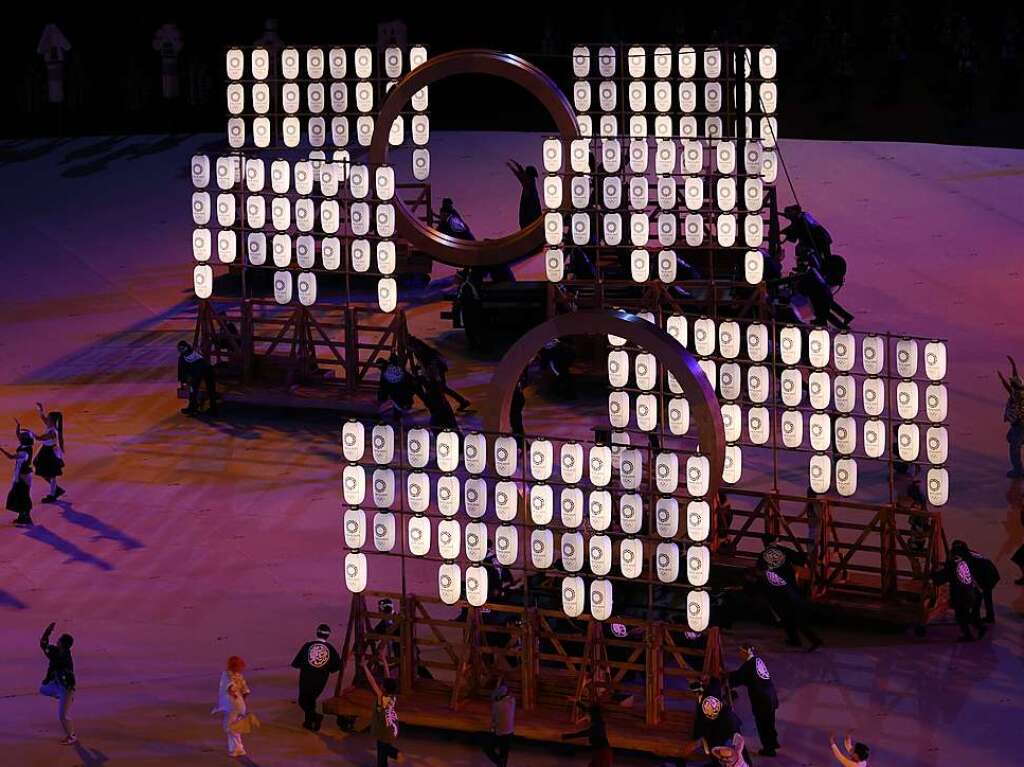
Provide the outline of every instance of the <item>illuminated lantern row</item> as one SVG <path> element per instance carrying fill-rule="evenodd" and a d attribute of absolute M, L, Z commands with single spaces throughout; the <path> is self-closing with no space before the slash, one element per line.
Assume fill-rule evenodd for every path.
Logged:
<path fill-rule="evenodd" d="M 709 318 L 674 315 L 664 318 L 666 331 L 698 356 L 698 363 L 718 394 L 727 444 L 723 480 L 733 485 L 742 477 L 742 446 L 778 445 L 785 449 L 814 451 L 808 466 L 810 486 L 819 494 L 834 489 L 842 496 L 857 493 L 858 458 L 887 459 L 890 442 L 894 461 L 928 464 L 928 498 L 933 505 L 944 505 L 948 499 L 948 474 L 944 466 L 948 458 L 947 391 L 943 380 L 947 371 L 946 347 L 942 341 L 921 342 L 905 337 L 894 342 L 895 357 L 887 363 L 885 337 L 787 326 L 779 328 L 777 342 L 773 348 L 769 326 L 759 323 L 740 324 L 732 319 L 716 323 Z M 622 340 L 609 336 L 608 377 L 610 387 L 608 411 L 610 425 L 617 430 L 655 431 L 658 427 L 657 409 L 665 408 L 667 431 L 676 437 L 689 434 L 689 408 L 683 390 L 670 374 L 665 375 L 665 395 L 651 355 L 623 348 Z M 778 373 L 778 400 L 772 399 L 773 366 Z M 778 429 L 777 442 L 772 442 L 772 428 Z"/>
<path fill-rule="evenodd" d="M 233 148 L 283 146 L 294 148 L 304 144 L 315 149 L 369 146 L 374 130 L 374 121 L 387 92 L 403 74 L 426 61 L 428 52 L 420 45 L 405 50 L 391 45 L 382 53 L 380 62 L 375 62 L 376 55 L 370 47 L 301 50 L 290 47 L 281 50 L 279 59 L 271 61 L 272 53 L 261 47 L 246 53 L 240 49 L 230 49 L 226 55 L 227 84 L 226 99 L 229 116 L 227 123 L 228 143 Z M 398 116 L 390 128 L 389 141 L 393 146 L 403 145 L 408 133 L 414 146 L 424 148 L 429 141 L 428 88 L 423 88 L 411 98 L 412 115 L 408 118 Z"/>
<path fill-rule="evenodd" d="M 220 263 L 231 264 L 244 258 L 247 265 L 261 267 L 338 270 L 347 257 L 354 273 L 376 272 L 382 276 L 378 286 L 379 306 L 384 311 L 393 311 L 397 304 L 397 254 L 395 242 L 395 170 L 387 165 L 373 169 L 350 162 L 346 151 L 342 160 L 334 162 L 277 160 L 267 163 L 257 157 L 244 160 L 239 156 L 217 157 L 212 175 L 210 158 L 202 154 L 192 157 L 192 179 L 196 190 L 192 196 L 193 238 L 196 295 L 206 299 L 212 286 L 212 270 L 207 263 L 215 256 Z M 316 275 L 308 270 L 294 276 L 288 271 L 276 272 L 273 292 L 278 303 L 288 303 L 296 297 L 305 306 L 316 301 Z"/>
<path fill-rule="evenodd" d="M 759 159 L 762 150 L 758 142 L 747 142 L 743 159 L 738 158 L 735 141 L 719 140 L 712 145 L 699 139 L 657 138 L 652 143 L 646 138 L 609 137 L 598 139 L 577 139 L 567 144 L 556 138 L 545 139 L 543 147 L 545 177 L 543 183 L 544 224 L 547 247 L 545 262 L 548 280 L 558 282 L 564 278 L 565 251 L 570 247 L 603 246 L 628 250 L 631 276 L 638 284 L 656 279 L 668 284 L 678 280 L 679 258 L 689 248 L 733 249 L 745 253 L 743 261 L 746 280 L 753 285 L 763 280 L 763 256 L 760 249 L 765 239 L 764 186 Z M 569 195 L 564 192 L 563 179 L 568 177 Z"/>
<path fill-rule="evenodd" d="M 729 74 L 723 51 L 718 46 L 699 49 L 686 45 L 674 47 L 633 45 L 597 47 L 577 46 L 573 49 L 572 68 L 575 80 L 572 94 L 581 134 L 586 137 L 627 135 L 634 138 L 695 138 L 700 135 L 712 140 L 737 137 L 737 126 L 727 124 L 723 115 L 730 111 L 725 97 L 735 98 L 735 85 Z M 766 147 L 775 147 L 778 133 L 776 115 L 778 99 L 776 82 L 777 58 L 774 48 L 763 47 L 757 50 L 745 49 L 745 78 L 746 137 L 757 135 Z M 775 159 L 773 151 L 769 162 L 774 173 Z"/>
<path fill-rule="evenodd" d="M 570 616 L 580 615 L 589 597 L 591 616 L 603 621 L 613 616 L 612 584 L 607 578 L 614 570 L 630 580 L 644 575 L 645 561 L 653 561 L 656 578 L 665 583 L 684 582 L 696 588 L 706 585 L 710 569 L 710 551 L 706 544 L 711 528 L 711 509 L 706 500 L 710 466 L 706 456 L 692 456 L 685 462 L 683 478 L 675 452 L 660 452 L 653 457 L 658 497 L 653 515 L 660 543 L 639 539 L 645 515 L 641 483 L 644 473 L 642 452 L 633 448 L 565 442 L 556 450 L 551 441 L 537 438 L 528 444 L 521 466 L 516 439 L 443 431 L 434 436 L 428 429 L 412 428 L 405 433 L 404 464 L 396 458 L 396 433 L 390 425 L 379 424 L 370 429 L 352 419 L 342 429 L 344 515 L 346 586 L 355 592 L 366 588 L 366 547 L 379 552 L 395 552 L 400 546 L 395 504 L 408 510 L 406 553 L 423 557 L 435 551 L 443 561 L 437 570 L 440 599 L 451 605 L 463 598 L 476 607 L 486 603 L 489 585 L 483 564 L 490 550 L 501 565 L 551 569 L 558 558 L 568 574 L 563 580 L 563 610 Z M 690 617 L 694 631 L 706 628 L 707 608 L 701 596 L 691 596 L 698 608 Z M 624 537 L 615 544 L 610 536 L 615 519 Z M 528 522 L 523 552 L 517 522 Z M 682 486 L 691 498 L 681 500 L 673 496 Z M 396 479 L 396 468 L 405 472 L 404 484 Z M 562 527 L 551 528 L 556 512 Z M 585 570 L 592 576 L 588 586 L 583 577 Z M 548 480 L 560 480 L 558 491 Z M 492 512 L 497 523 L 485 521 Z"/>

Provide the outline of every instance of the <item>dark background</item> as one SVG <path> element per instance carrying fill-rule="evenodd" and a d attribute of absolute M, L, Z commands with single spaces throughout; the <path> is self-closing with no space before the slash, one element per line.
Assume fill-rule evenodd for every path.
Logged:
<path fill-rule="evenodd" d="M 424 43 L 433 54 L 462 47 L 489 47 L 524 54 L 568 88 L 572 45 L 582 42 L 668 43 L 725 41 L 775 45 L 779 50 L 780 136 L 825 139 L 878 139 L 1024 147 L 1021 98 L 1021 14 L 1009 4 L 978 2 L 758 2 L 720 0 L 705 7 L 690 2 L 622 3 L 618 6 L 575 3 L 488 3 L 471 6 L 388 3 L 292 3 L 263 8 L 238 4 L 215 10 L 109 10 L 27 13 L 5 23 L 6 42 L 1 48 L 4 105 L 0 134 L 7 137 L 221 131 L 224 124 L 224 50 L 231 45 L 251 45 L 263 34 L 265 19 L 274 18 L 284 44 L 375 44 L 378 22 L 401 19 L 407 24 L 409 43 Z M 437 129 L 545 130 L 551 126 L 527 95 L 492 79 L 472 84 L 465 78 L 437 84 L 431 92 L 431 124 Z M 45 23 L 55 22 L 72 45 L 65 62 L 65 103 L 59 107 L 46 102 L 47 67 L 36 50 Z M 161 55 L 152 48 L 155 31 L 168 21 L 177 25 L 184 43 L 177 64 L 181 96 L 170 102 L 161 96 Z"/>

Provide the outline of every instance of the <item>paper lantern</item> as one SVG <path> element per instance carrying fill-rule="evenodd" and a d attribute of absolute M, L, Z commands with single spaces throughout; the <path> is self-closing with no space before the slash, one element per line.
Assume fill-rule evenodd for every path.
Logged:
<path fill-rule="evenodd" d="M 736 192 L 735 179 L 728 177 L 721 177 L 717 179 L 716 190 L 716 199 L 719 209 L 725 211 L 730 211 L 734 209 L 736 201 Z"/>
<path fill-rule="evenodd" d="M 274 265 L 278 267 L 283 268 L 290 266 L 291 258 L 291 239 L 289 235 L 283 234 L 275 234 L 272 240 L 272 250 Z"/>
<path fill-rule="evenodd" d="M 553 559 L 553 535 L 551 531 L 547 529 L 534 529 L 531 534 L 531 560 L 534 567 L 542 570 L 551 567 Z"/>
<path fill-rule="evenodd" d="M 717 366 L 713 359 L 699 359 L 698 364 L 705 376 L 713 391 L 716 389 L 717 377 Z"/>
<path fill-rule="evenodd" d="M 562 565 L 564 569 L 570 572 L 577 572 L 583 568 L 585 549 L 583 535 L 577 532 L 564 533 L 561 537 L 561 553 Z"/>
<path fill-rule="evenodd" d="M 590 526 L 595 530 L 604 530 L 608 529 L 611 523 L 612 507 L 612 498 L 610 493 L 606 491 L 594 491 L 589 494 L 588 503 L 588 513 Z"/>
<path fill-rule="evenodd" d="M 394 549 L 396 541 L 396 518 L 394 514 L 390 512 L 378 512 L 374 518 L 374 542 L 377 550 L 383 552 L 388 552 Z"/>
<path fill-rule="evenodd" d="M 548 281 L 557 283 L 562 281 L 564 277 L 564 270 L 565 262 L 563 250 L 553 248 L 546 251 L 545 260 L 545 274 Z"/>
<path fill-rule="evenodd" d="M 592 484 L 602 487 L 608 485 L 611 479 L 612 457 L 610 448 L 606 446 L 597 445 L 590 447 L 589 454 L 589 477 Z"/>
<path fill-rule="evenodd" d="M 192 214 L 194 223 L 200 226 L 204 226 L 209 223 L 211 216 L 211 200 L 209 192 L 195 192 L 192 196 Z"/>
<path fill-rule="evenodd" d="M 902 378 L 911 378 L 916 375 L 918 366 L 918 346 L 916 341 L 912 339 L 900 339 L 896 345 L 896 365 L 898 375 Z"/>
<path fill-rule="evenodd" d="M 870 416 L 878 416 L 882 415 L 885 405 L 885 394 L 884 381 L 879 378 L 868 378 L 863 381 L 862 388 L 862 398 L 863 408 L 866 414 Z"/>
<path fill-rule="evenodd" d="M 205 262 L 209 260 L 212 252 L 211 243 L 211 235 L 209 230 L 204 228 L 196 228 L 193 233 L 193 254 L 195 259 L 200 262 Z M 250 245 L 250 263 L 254 263 L 252 257 L 252 248 Z M 265 251 L 265 236 L 260 233 L 259 237 L 263 237 Z M 254 235 L 250 235 L 250 243 L 253 241 Z"/>
<path fill-rule="evenodd" d="M 549 173 L 556 173 L 562 169 L 562 147 L 560 139 L 546 139 L 543 143 L 542 149 L 544 169 Z"/>
<path fill-rule="evenodd" d="M 932 464 L 938 465 L 946 463 L 948 456 L 948 434 L 945 427 L 929 427 L 926 432 L 926 449 L 928 460 Z"/>
<path fill-rule="evenodd" d="M 841 375 L 836 377 L 833 383 L 835 407 L 840 413 L 849 413 L 853 411 L 856 403 L 856 384 L 854 378 L 848 375 Z"/>
<path fill-rule="evenodd" d="M 597 621 L 604 621 L 611 617 L 613 605 L 613 591 L 611 582 L 603 579 L 591 581 L 590 588 L 590 606 L 591 614 Z"/>
<path fill-rule="evenodd" d="M 687 623 L 691 630 L 695 632 L 702 632 L 706 630 L 709 624 L 710 614 L 710 602 L 708 593 L 704 591 L 695 590 L 688 592 L 686 605 L 687 613 Z"/>
<path fill-rule="evenodd" d="M 345 545 L 351 549 L 361 549 L 365 545 L 366 529 L 366 519 L 365 512 L 360 509 L 347 509 L 343 518 L 343 524 Z"/>
<path fill-rule="evenodd" d="M 553 455 L 553 449 L 551 443 L 545 439 L 537 439 L 532 442 L 530 446 L 530 471 L 533 478 L 540 481 L 544 481 L 550 478 L 552 473 Z"/>
<path fill-rule="evenodd" d="M 640 450 L 636 449 L 624 449 L 620 454 L 619 466 L 620 474 L 620 481 L 623 489 L 630 490 L 635 490 L 639 487 L 643 477 L 642 460 L 642 454 Z"/>
<path fill-rule="evenodd" d="M 495 440 L 494 451 L 495 468 L 498 474 L 503 477 L 510 477 L 515 475 L 517 469 L 518 447 L 516 440 L 512 437 L 499 437 Z"/>
<path fill-rule="evenodd" d="M 885 424 L 879 419 L 873 418 L 865 421 L 863 428 L 864 449 L 867 456 L 871 458 L 878 458 L 884 455 L 887 438 Z"/>
<path fill-rule="evenodd" d="M 787 365 L 795 365 L 799 364 L 802 354 L 802 336 L 798 327 L 789 326 L 782 328 L 780 334 L 780 353 L 782 361 Z"/>
<path fill-rule="evenodd" d="M 197 188 L 202 189 L 208 186 L 210 182 L 210 163 L 208 155 L 193 155 L 191 162 L 191 177 L 193 185 Z"/>
<path fill-rule="evenodd" d="M 857 434 L 856 422 L 852 417 L 844 416 L 836 419 L 834 425 L 836 450 L 845 455 L 850 455 L 856 450 Z"/>
<path fill-rule="evenodd" d="M 610 538 L 606 535 L 594 535 L 589 542 L 589 560 L 591 572 L 599 576 L 603 576 L 610 573 L 612 561 L 612 543 Z"/>
<path fill-rule="evenodd" d="M 801 445 L 803 438 L 803 418 L 801 412 L 794 410 L 787 410 L 782 413 L 781 427 L 783 442 L 784 446 L 788 448 L 796 448 Z"/>
<path fill-rule="evenodd" d="M 689 547 L 686 553 L 686 567 L 687 579 L 691 586 L 703 586 L 707 583 L 710 572 L 710 551 L 707 546 L 700 545 Z"/>
<path fill-rule="evenodd" d="M 741 430 L 741 414 L 740 407 L 735 404 L 726 404 L 721 406 L 721 411 L 725 436 L 727 442 L 734 442 L 740 440 Z"/>
<path fill-rule="evenodd" d="M 917 417 L 919 406 L 919 393 L 917 384 L 913 381 L 901 381 L 897 386 L 897 410 L 900 418 L 906 420 L 912 420 Z"/>
<path fill-rule="evenodd" d="M 700 318 L 694 322 L 694 338 L 695 350 L 699 356 L 708 356 L 714 354 L 715 344 L 715 328 L 713 320 L 706 318 Z"/>
<path fill-rule="evenodd" d="M 356 239 L 352 241 L 350 248 L 352 265 L 355 272 L 362 273 L 368 271 L 371 264 L 371 254 L 370 245 L 368 241 L 364 239 Z"/>
<path fill-rule="evenodd" d="M 863 339 L 861 352 L 862 356 L 862 366 L 866 374 L 874 376 L 881 373 L 884 365 L 884 358 L 885 354 L 884 339 L 878 336 L 869 336 Z"/>
<path fill-rule="evenodd" d="M 663 542 L 658 544 L 655 555 L 656 571 L 658 579 L 662 582 L 667 583 L 673 583 L 678 579 L 679 569 L 679 550 L 678 545 L 672 542 Z"/>
<path fill-rule="evenodd" d="M 845 331 L 836 335 L 833 339 L 833 356 L 836 369 L 842 372 L 849 372 L 853 368 L 856 355 L 856 340 L 854 335 Z"/>
<path fill-rule="evenodd" d="M 305 306 L 310 306 L 315 303 L 317 294 L 316 287 L 316 276 L 312 273 L 304 272 L 299 274 L 296 282 L 296 286 L 300 303 Z"/>
<path fill-rule="evenodd" d="M 947 355 L 946 346 L 943 342 L 933 341 L 926 344 L 924 353 L 925 363 L 925 373 L 929 380 L 934 381 L 939 381 L 945 377 L 947 368 Z"/>
<path fill-rule="evenodd" d="M 218 258 L 223 263 L 233 263 L 236 258 L 236 234 L 232 231 L 220 231 L 217 238 Z"/>
<path fill-rule="evenodd" d="M 215 173 L 218 188 L 223 191 L 227 191 L 236 185 L 240 180 L 240 157 L 236 156 L 218 157 L 215 166 Z"/>
<path fill-rule="evenodd" d="M 685 398 L 679 397 L 675 397 L 669 401 L 668 412 L 669 427 L 671 432 L 674 436 L 683 436 L 689 431 L 689 407 L 688 402 Z"/>
<path fill-rule="evenodd" d="M 741 383 L 741 374 L 739 365 L 735 363 L 724 363 L 719 370 L 719 391 L 722 397 L 728 400 L 736 400 L 740 395 Z"/>
<path fill-rule="evenodd" d="M 591 193 L 590 182 L 590 177 L 585 175 L 579 175 L 573 177 L 571 181 L 570 188 L 571 201 L 574 208 L 579 209 L 584 209 L 588 207 L 590 200 Z"/>
<path fill-rule="evenodd" d="M 822 371 L 816 371 L 809 374 L 808 385 L 809 400 L 812 407 L 819 410 L 828 409 L 831 396 L 831 386 L 828 374 Z"/>
<path fill-rule="evenodd" d="M 811 488 L 818 494 L 828 492 L 831 482 L 832 465 L 829 455 L 817 454 L 811 457 L 809 465 L 809 480 Z"/>
<path fill-rule="evenodd" d="M 926 412 L 929 421 L 936 423 L 944 421 L 947 416 L 947 394 L 946 387 L 941 384 L 934 384 L 927 387 L 925 396 Z"/>
<path fill-rule="evenodd" d="M 560 458 L 561 476 L 564 482 L 571 484 L 577 484 L 582 478 L 582 474 L 584 458 L 583 449 L 579 443 L 573 442 L 562 443 L 560 451 Z M 626 410 L 628 418 L 628 395 L 626 395 Z"/>
<path fill-rule="evenodd" d="M 423 181 L 427 180 L 430 174 L 430 151 L 424 148 L 417 148 L 412 152 L 413 168 L 413 174 L 415 179 L 419 181 Z"/>
<path fill-rule="evenodd" d="M 481 522 L 471 522 L 466 524 L 464 532 L 466 557 L 473 562 L 479 562 L 483 561 L 487 554 L 488 548 L 488 534 L 486 525 Z"/>
<path fill-rule="evenodd" d="M 768 343 L 768 328 L 764 324 L 758 323 L 753 323 L 747 327 L 746 334 L 748 356 L 752 362 L 763 362 L 767 357 L 769 344 Z"/>
<path fill-rule="evenodd" d="M 530 486 L 529 493 L 531 519 L 535 525 L 546 525 L 550 523 L 553 515 L 553 492 L 551 486 L 543 483 Z"/>
<path fill-rule="evenodd" d="M 467 471 L 472 474 L 481 474 L 486 468 L 486 439 L 484 435 L 478 432 L 472 432 L 465 437 L 463 444 L 463 458 Z"/>
<path fill-rule="evenodd" d="M 388 508 L 392 506 L 394 502 L 396 486 L 394 470 L 390 469 L 383 469 L 377 468 L 372 475 L 372 486 L 374 503 L 377 508 Z"/>
<path fill-rule="evenodd" d="M 788 407 L 795 407 L 799 406 L 802 400 L 802 385 L 803 383 L 801 371 L 795 368 L 785 368 L 780 375 L 780 382 L 782 401 Z"/>
<path fill-rule="evenodd" d="M 590 173 L 589 165 L 590 143 L 589 139 L 577 139 L 570 142 L 570 165 L 573 171 L 577 173 Z"/>
<path fill-rule="evenodd" d="M 439 596 L 442 602 L 449 605 L 453 605 L 457 603 L 461 597 L 461 569 L 458 564 L 450 563 L 439 565 L 438 572 L 438 586 Z"/>
<path fill-rule="evenodd" d="M 643 522 L 643 508 L 642 497 L 636 493 L 628 493 L 620 496 L 619 503 L 619 512 L 620 526 L 623 532 L 627 534 L 636 534 L 640 532 Z"/>
<path fill-rule="evenodd" d="M 682 315 L 672 315 L 666 318 L 666 331 L 683 346 L 686 346 L 688 342 L 688 321 L 686 317 Z"/>
<path fill-rule="evenodd" d="M 194 291 L 197 297 L 201 299 L 209 298 L 212 294 L 213 280 L 213 272 L 211 267 L 206 264 L 199 264 L 194 269 Z"/>
<path fill-rule="evenodd" d="M 411 472 L 407 475 L 406 484 L 406 494 L 409 507 L 413 512 L 421 513 L 426 511 L 429 505 L 430 495 L 430 484 L 428 475 L 422 472 Z"/>
<path fill-rule="evenodd" d="M 486 568 L 481 566 L 469 566 L 466 571 L 466 598 L 470 605 L 476 607 L 481 607 L 486 603 L 488 595 L 488 572 Z"/>
<path fill-rule="evenodd" d="M 428 462 L 430 449 L 430 433 L 427 429 L 421 428 L 415 428 L 408 431 L 407 436 L 407 458 L 409 465 L 415 468 L 422 468 L 426 466 Z"/>
<path fill-rule="evenodd" d="M 710 464 L 709 460 L 706 456 L 698 455 L 688 457 L 686 470 L 687 488 L 689 495 L 695 497 L 702 497 L 706 495 L 708 491 L 710 478 Z"/>
<path fill-rule="evenodd" d="M 711 513 L 709 504 L 705 501 L 691 501 L 687 506 L 687 536 L 691 541 L 699 542 L 706 541 L 710 532 L 711 518 Z"/>
<path fill-rule="evenodd" d="M 476 477 L 465 480 L 464 492 L 465 506 L 467 515 L 474 519 L 478 519 L 484 516 L 487 508 L 488 486 L 485 480 L 481 478 Z"/>
<path fill-rule="evenodd" d="M 578 488 L 563 488 L 560 495 L 560 518 L 563 525 L 568 528 L 574 528 L 578 527 L 582 524 L 583 518 L 584 499 L 582 490 Z"/>
<path fill-rule="evenodd" d="M 751 285 L 756 285 L 762 282 L 764 277 L 764 259 L 762 253 L 757 250 L 748 250 L 744 259 L 744 276 L 747 283 Z"/>
<path fill-rule="evenodd" d="M 674 538 L 678 534 L 679 524 L 679 512 L 678 501 L 674 498 L 660 498 L 656 503 L 655 511 L 656 527 L 658 535 L 664 538 Z"/>
<path fill-rule="evenodd" d="M 648 146 L 645 136 L 639 136 L 634 135 L 630 140 L 629 145 L 629 167 L 632 172 L 638 174 L 646 174 L 648 166 Z M 644 122 L 631 118 L 630 123 L 631 130 L 635 126 L 644 126 Z M 641 131 L 645 133 L 646 129 L 641 127 Z"/>
<path fill-rule="evenodd" d="M 636 416 L 637 426 L 643 431 L 652 431 L 656 429 L 658 424 L 657 403 L 657 399 L 656 395 L 650 394 L 642 394 L 637 396 L 636 403 Z"/>
<path fill-rule="evenodd" d="M 365 497 L 365 473 L 363 467 L 358 465 L 349 465 L 344 468 L 342 476 L 343 489 L 345 501 L 348 505 L 355 506 L 361 505 Z"/>
<path fill-rule="evenodd" d="M 378 280 L 378 305 L 382 312 L 389 313 L 395 310 L 397 303 L 397 284 L 394 278 L 387 277 Z"/>
<path fill-rule="evenodd" d="M 748 178 L 744 183 L 744 203 L 747 210 L 753 212 L 760 211 L 763 205 L 764 197 L 764 185 L 762 180 L 758 178 Z"/>
<path fill-rule="evenodd" d="M 725 456 L 723 467 L 722 480 L 729 484 L 734 484 L 740 481 L 742 474 L 742 452 L 740 447 L 736 445 L 727 445 L 725 451 Z"/>
<path fill-rule="evenodd" d="M 647 390 L 651 390 L 654 386 L 656 382 L 657 366 L 655 358 L 653 354 L 645 353 L 638 353 L 634 362 L 634 368 L 637 385 L 640 389 Z M 611 354 L 621 354 L 625 357 L 625 352 L 612 352 L 609 356 L 609 368 L 611 373 Z"/>
<path fill-rule="evenodd" d="M 495 549 L 496 557 L 499 563 L 507 567 L 515 565 L 518 557 L 518 545 L 519 539 L 517 530 L 514 526 L 506 525 L 501 525 L 496 528 L 495 533 Z"/>
<path fill-rule="evenodd" d="M 840 496 L 849 497 L 855 494 L 857 489 L 857 464 L 855 460 L 851 458 L 841 458 L 836 463 L 836 489 Z"/>
<path fill-rule="evenodd" d="M 928 470 L 927 477 L 928 498 L 930 503 L 935 506 L 943 506 L 948 502 L 949 484 L 948 471 L 944 468 L 932 468 Z"/>
<path fill-rule="evenodd" d="M 730 359 L 734 359 L 739 355 L 741 336 L 739 325 L 734 321 L 724 321 L 719 325 L 718 332 L 718 339 L 719 347 L 723 356 Z"/>
<path fill-rule="evenodd" d="M 290 272 L 284 271 L 277 271 L 274 275 L 274 296 L 277 303 L 282 304 L 286 304 L 290 302 L 292 295 L 292 276 Z"/>
<path fill-rule="evenodd" d="M 255 232 L 249 234 L 247 239 L 248 243 L 248 253 L 250 265 L 257 266 L 261 266 L 266 263 L 267 247 L 266 235 L 262 232 Z M 209 257 L 209 237 L 207 232 L 205 259 L 203 258 L 198 260 L 207 260 Z"/>
<path fill-rule="evenodd" d="M 762 445 L 766 444 L 770 437 L 770 416 L 767 408 L 761 407 L 755 407 L 748 410 L 747 417 L 747 424 L 749 437 L 751 442 L 756 445 Z"/>
<path fill-rule="evenodd" d="M 562 609 L 566 616 L 573 618 L 578 617 L 583 611 L 585 595 L 585 584 L 582 578 L 575 576 L 569 576 L 562 579 Z"/>
<path fill-rule="evenodd" d="M 824 413 L 814 413 L 810 415 L 809 424 L 809 430 L 811 447 L 815 450 L 820 451 L 825 451 L 829 449 L 831 445 L 831 434 L 832 430 L 829 416 Z"/>
<path fill-rule="evenodd" d="M 346 588 L 352 593 L 360 593 L 364 591 L 366 587 L 367 575 L 367 565 L 365 553 L 357 552 L 349 552 L 345 557 L 345 562 L 344 564 Z"/>
<path fill-rule="evenodd" d="M 499 520 L 507 522 L 512 521 L 516 518 L 518 511 L 519 492 L 515 483 L 508 481 L 498 481 L 495 486 L 495 513 Z"/>
<path fill-rule="evenodd" d="M 393 460 L 394 454 L 394 432 L 393 427 L 387 424 L 376 424 L 371 433 L 371 444 L 374 461 L 378 464 L 388 464 Z"/>
<path fill-rule="evenodd" d="M 658 492 L 665 495 L 673 494 L 678 489 L 679 475 L 678 457 L 676 452 L 659 452 L 655 460 L 655 481 Z"/>
<path fill-rule="evenodd" d="M 828 332 L 820 328 L 816 328 L 809 333 L 808 340 L 808 356 L 810 363 L 813 367 L 820 368 L 826 367 L 829 363 L 830 346 Z"/>
<path fill-rule="evenodd" d="M 459 522 L 453 519 L 444 519 L 437 524 L 437 536 L 438 550 L 440 555 L 443 559 L 450 560 L 458 558 L 461 550 L 461 531 Z"/>

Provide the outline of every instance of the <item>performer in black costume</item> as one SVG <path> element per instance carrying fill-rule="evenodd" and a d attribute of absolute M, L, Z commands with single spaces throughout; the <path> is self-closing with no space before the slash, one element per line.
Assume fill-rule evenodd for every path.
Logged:
<path fill-rule="evenodd" d="M 35 474 L 49 483 L 50 492 L 42 499 L 42 503 L 53 503 L 66 492 L 57 482 L 57 478 L 61 476 L 65 467 L 64 456 L 64 421 L 62 413 L 58 411 L 45 412 L 42 403 L 36 402 L 37 409 L 45 430 L 38 434 L 29 432 L 41 446 L 33 462 Z"/>
<path fill-rule="evenodd" d="M 989 559 L 970 549 L 963 540 L 954 540 L 950 547 L 950 552 L 963 558 L 969 566 L 972 576 L 980 588 L 985 611 L 984 623 L 995 623 L 995 616 L 993 598 L 993 590 L 1000 580 L 1000 575 L 994 563 Z"/>
<path fill-rule="evenodd" d="M 969 563 L 960 555 L 952 552 L 943 567 L 932 574 L 932 580 L 937 584 L 949 584 L 950 601 L 962 634 L 961 641 L 973 641 L 975 638 L 971 630 L 973 626 L 979 639 L 985 635 L 987 629 L 980 617 L 980 608 L 982 600 L 982 589 L 972 574 Z"/>
<path fill-rule="evenodd" d="M 317 700 L 329 681 L 330 675 L 341 670 L 341 659 L 336 649 L 328 641 L 331 631 L 327 624 L 320 624 L 316 631 L 316 639 L 305 643 L 296 655 L 291 664 L 293 668 L 299 669 L 299 686 L 298 703 L 304 714 L 303 727 L 315 732 L 319 730 L 324 716 L 317 712 Z"/>
<path fill-rule="evenodd" d="M 719 679 L 713 677 L 704 681 L 697 688 L 700 694 L 695 713 L 693 734 L 694 740 L 699 742 L 706 754 L 710 755 L 714 748 L 724 746 L 733 746 L 735 742 L 734 737 L 742 732 L 742 722 L 723 695 L 722 685 Z M 751 763 L 748 754 L 744 753 L 746 760 Z"/>
<path fill-rule="evenodd" d="M 779 617 L 783 624 L 787 637 L 787 645 L 801 647 L 801 633 L 809 642 L 808 652 L 812 652 L 822 645 L 822 640 L 807 623 L 804 599 L 797 586 L 794 564 L 803 565 L 807 558 L 801 553 L 779 545 L 771 534 L 764 537 L 765 547 L 758 560 L 756 567 L 763 584 L 765 593 L 770 607 Z"/>
<path fill-rule="evenodd" d="M 12 484 L 6 499 L 6 509 L 17 514 L 14 524 L 28 526 L 34 525 L 30 515 L 32 509 L 31 492 L 33 439 L 30 432 L 22 430 L 19 423 L 15 433 L 20 443 L 13 453 L 0 447 L 0 453 L 14 462 Z"/>
<path fill-rule="evenodd" d="M 184 341 L 180 341 L 177 346 L 179 354 L 177 374 L 179 383 L 188 387 L 188 406 L 180 411 L 185 415 L 196 415 L 199 411 L 199 402 L 198 398 L 200 386 L 205 385 L 208 398 L 208 414 L 213 416 L 217 415 L 217 407 L 215 387 L 215 376 L 212 364 L 188 343 Z"/>
<path fill-rule="evenodd" d="M 770 757 L 776 756 L 779 745 L 776 724 L 776 710 L 779 705 L 778 697 L 768 669 L 762 658 L 758 656 L 752 643 L 747 642 L 740 645 L 740 652 L 743 662 L 739 668 L 729 674 L 729 684 L 733 687 L 746 686 L 749 694 L 753 716 L 762 747 L 758 754 Z"/>

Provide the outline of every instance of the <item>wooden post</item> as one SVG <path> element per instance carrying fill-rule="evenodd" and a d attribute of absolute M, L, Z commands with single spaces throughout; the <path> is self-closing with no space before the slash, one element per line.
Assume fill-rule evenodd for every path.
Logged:
<path fill-rule="evenodd" d="M 521 675 L 521 691 L 522 703 L 524 710 L 532 710 L 536 703 L 536 682 L 539 669 L 537 654 L 537 613 L 536 608 L 528 607 L 524 610 L 522 625 L 520 665 Z"/>
<path fill-rule="evenodd" d="M 358 384 L 358 334 L 357 327 L 358 323 L 357 308 L 347 304 L 344 309 L 344 332 L 346 389 L 350 392 L 356 391 Z"/>
<path fill-rule="evenodd" d="M 400 689 L 402 693 L 408 693 L 412 691 L 416 675 L 416 669 L 417 663 L 415 643 L 415 597 L 411 595 L 403 595 L 400 603 L 401 607 L 399 618 L 400 644 L 400 662 L 399 669 Z"/>
<path fill-rule="evenodd" d="M 646 702 L 645 721 L 648 726 L 655 726 L 661 723 L 664 710 L 664 678 L 663 637 L 665 629 L 662 622 L 648 622 L 645 640 L 646 649 L 645 678 Z"/>

